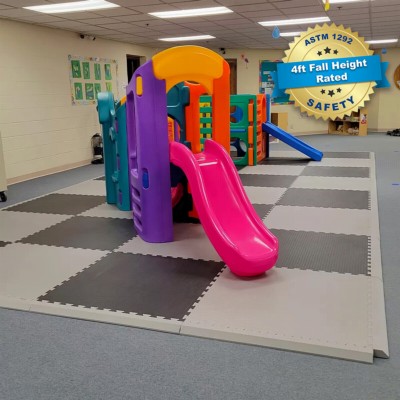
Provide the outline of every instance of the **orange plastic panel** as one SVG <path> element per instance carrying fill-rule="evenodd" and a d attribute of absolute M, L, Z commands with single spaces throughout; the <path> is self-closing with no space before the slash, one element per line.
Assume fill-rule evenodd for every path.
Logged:
<path fill-rule="evenodd" d="M 193 153 L 197 153 L 201 152 L 200 141 L 200 96 L 207 93 L 206 89 L 201 85 L 188 82 L 185 82 L 185 85 L 189 87 L 190 93 L 190 104 L 185 107 L 186 129 L 186 140 L 191 142 L 191 148 Z"/>
<path fill-rule="evenodd" d="M 214 81 L 214 90 L 212 98 L 212 107 L 213 129 L 213 139 L 224 147 L 229 154 L 230 150 L 230 70 L 229 65 L 224 59 L 223 64 L 223 72 L 222 76 Z"/>
<path fill-rule="evenodd" d="M 253 126 L 249 126 L 248 129 L 248 143 L 250 144 L 254 144 L 254 131 Z"/>
<path fill-rule="evenodd" d="M 168 134 L 169 140 L 170 142 L 174 140 L 174 120 L 170 117 L 168 117 Z"/>
<path fill-rule="evenodd" d="M 200 83 L 205 87 L 210 94 L 213 90 L 213 81 L 221 77 L 224 71 L 223 64 L 225 61 L 220 55 L 204 47 L 188 45 L 170 48 L 159 53 L 152 57 L 153 65 L 153 71 L 156 78 L 166 81 L 166 88 L 167 92 L 175 85 L 186 80 Z"/>
<path fill-rule="evenodd" d="M 251 124 L 254 120 L 254 103 L 251 99 L 248 104 L 248 120 Z"/>

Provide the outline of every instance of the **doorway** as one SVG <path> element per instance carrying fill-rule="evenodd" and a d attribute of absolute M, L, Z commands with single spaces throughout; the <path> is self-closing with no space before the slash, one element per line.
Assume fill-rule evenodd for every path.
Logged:
<path fill-rule="evenodd" d="M 128 55 L 126 56 L 127 60 L 127 69 L 128 81 L 129 83 L 133 75 L 136 70 L 141 64 L 141 59 L 144 58 L 139 56 L 133 55 Z"/>
<path fill-rule="evenodd" d="M 237 59 L 224 59 L 228 62 L 230 69 L 230 95 L 237 94 Z"/>

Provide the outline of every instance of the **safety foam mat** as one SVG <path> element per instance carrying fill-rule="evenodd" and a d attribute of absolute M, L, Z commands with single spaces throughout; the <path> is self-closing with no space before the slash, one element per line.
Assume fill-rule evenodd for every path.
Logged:
<path fill-rule="evenodd" d="M 321 163 L 312 162 L 294 152 L 286 152 L 255 167 L 243 167 L 239 172 L 250 200 L 259 216 L 280 241 L 280 255 L 275 267 L 261 277 L 244 279 L 233 275 L 221 260 L 199 224 L 175 224 L 174 229 L 175 242 L 158 244 L 145 243 L 136 233 L 129 212 L 122 212 L 105 202 L 105 181 L 100 178 L 62 189 L 57 192 L 0 210 L 0 306 L 58 315 L 238 342 L 372 363 L 374 352 L 387 357 L 388 351 L 380 254 L 379 229 L 374 156 L 368 153 L 327 153 Z"/>

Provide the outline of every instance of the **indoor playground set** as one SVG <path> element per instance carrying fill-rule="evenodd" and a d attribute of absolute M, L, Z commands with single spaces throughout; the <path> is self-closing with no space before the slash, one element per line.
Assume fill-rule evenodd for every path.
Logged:
<path fill-rule="evenodd" d="M 107 202 L 116 205 L 122 210 L 132 210 L 135 229 L 142 240 L 153 243 L 173 242 L 173 223 L 176 209 L 182 208 L 187 217 L 197 217 L 218 254 L 232 272 L 240 276 L 253 276 L 261 274 L 274 266 L 278 256 L 279 241 L 266 227 L 255 211 L 245 192 L 235 165 L 255 165 L 268 155 L 268 135 L 272 135 L 317 161 L 321 160 L 323 154 L 269 122 L 270 106 L 269 99 L 262 95 L 243 95 L 229 96 L 229 65 L 220 55 L 206 48 L 195 46 L 173 47 L 157 54 L 149 61 L 137 69 L 126 90 L 126 97 L 116 104 L 111 93 L 98 93 L 98 113 L 103 132 Z M 236 149 L 235 164 L 230 155 L 231 148 Z"/>

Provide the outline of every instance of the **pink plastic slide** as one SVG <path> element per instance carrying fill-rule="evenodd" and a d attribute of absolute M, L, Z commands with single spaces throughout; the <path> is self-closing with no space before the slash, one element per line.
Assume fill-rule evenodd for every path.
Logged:
<path fill-rule="evenodd" d="M 184 171 L 188 179 L 195 204 L 202 224 L 206 233 L 217 252 L 233 273 L 242 276 L 253 276 L 261 274 L 273 267 L 278 257 L 278 240 L 265 226 L 255 211 L 245 192 L 233 162 L 223 147 L 212 140 L 206 140 L 204 152 L 195 155 L 185 146 L 177 142 L 170 142 L 170 161 Z"/>

